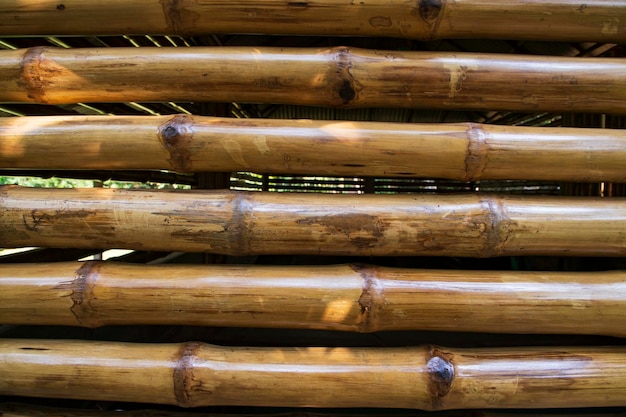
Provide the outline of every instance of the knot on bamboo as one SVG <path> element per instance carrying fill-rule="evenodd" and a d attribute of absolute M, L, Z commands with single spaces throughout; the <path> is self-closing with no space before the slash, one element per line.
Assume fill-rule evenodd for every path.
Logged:
<path fill-rule="evenodd" d="M 204 344 L 200 342 L 189 342 L 182 345 L 178 352 L 173 374 L 173 387 L 177 405 L 183 407 L 194 407 L 194 402 L 193 395 L 194 387 L 199 384 L 194 378 L 194 364 L 198 351 Z"/>
<path fill-rule="evenodd" d="M 440 20 L 441 12 L 445 4 L 445 0 L 418 0 L 417 8 L 420 18 L 427 24 L 427 33 L 424 40 L 431 40 L 437 38 L 437 31 Z"/>
<path fill-rule="evenodd" d="M 480 200 L 480 203 L 487 218 L 484 223 L 485 225 L 485 238 L 486 246 L 481 257 L 491 257 L 500 256 L 505 252 L 504 248 L 512 233 L 511 225 L 511 221 L 505 213 L 502 200 L 497 197 L 491 196 Z"/>
<path fill-rule="evenodd" d="M 158 135 L 160 142 L 165 149 L 169 152 L 170 156 L 169 162 L 172 170 L 180 172 L 192 172 L 192 167 L 190 145 L 193 139 L 193 118 L 188 115 L 183 114 L 176 115 L 159 126 L 158 131 Z"/>
<path fill-rule="evenodd" d="M 453 355 L 442 351 L 436 347 L 432 347 L 428 349 L 427 358 L 431 358 L 426 362 L 426 369 L 428 377 L 428 391 L 430 395 L 432 409 L 435 410 L 443 408 L 443 400 L 450 390 L 455 377 L 455 370 L 453 362 L 452 364 Z"/>

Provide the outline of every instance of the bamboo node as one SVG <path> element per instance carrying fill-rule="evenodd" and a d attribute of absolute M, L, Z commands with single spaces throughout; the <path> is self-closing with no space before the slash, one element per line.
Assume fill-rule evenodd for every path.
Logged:
<path fill-rule="evenodd" d="M 348 106 L 357 98 L 360 88 L 350 71 L 352 67 L 352 60 L 350 50 L 348 47 L 339 47 L 334 50 L 335 60 L 337 63 L 337 69 L 336 74 L 339 80 L 336 84 L 335 90 L 340 100 L 339 105 Z"/>
<path fill-rule="evenodd" d="M 502 201 L 493 197 L 489 197 L 485 199 L 481 199 L 481 205 L 486 212 L 488 218 L 485 224 L 486 242 L 485 257 L 490 257 L 499 256 L 503 253 L 503 249 L 512 233 L 511 225 L 511 221 L 504 212 Z"/>
<path fill-rule="evenodd" d="M 194 407 L 192 394 L 194 386 L 193 371 L 194 362 L 196 358 L 198 350 L 202 347 L 203 342 L 189 342 L 183 344 L 179 350 L 178 357 L 174 367 L 173 378 L 173 387 L 177 405 L 183 407 Z"/>
<path fill-rule="evenodd" d="M 53 289 L 58 290 L 67 290 L 72 292 L 68 295 L 74 304 L 69 309 L 79 325 L 89 327 L 97 327 L 101 325 L 96 318 L 91 303 L 93 296 L 93 291 L 102 263 L 95 261 L 87 261 L 82 264 L 80 268 L 76 270 L 75 274 L 76 278 L 74 280 L 60 284 Z"/>
<path fill-rule="evenodd" d="M 469 123 L 468 122 L 466 131 L 468 143 L 466 157 L 464 162 L 465 176 L 464 181 L 474 181 L 482 179 L 488 161 L 487 157 L 488 153 L 488 136 L 481 124 Z"/>
<path fill-rule="evenodd" d="M 167 26 L 165 32 L 181 36 L 188 35 L 184 19 L 184 14 L 181 8 L 180 0 L 160 0 Z"/>
<path fill-rule="evenodd" d="M 431 398 L 431 402 L 433 410 L 442 408 L 443 404 L 443 399 L 449 392 L 455 377 L 455 369 L 452 360 L 453 355 L 448 353 L 443 352 L 438 348 L 432 347 L 427 351 L 430 358 L 426 364 L 426 368 L 428 376 L 428 387 Z"/>
<path fill-rule="evenodd" d="M 158 137 L 163 147 L 169 152 L 170 156 L 169 162 L 171 167 L 174 171 L 185 172 L 192 172 L 192 167 L 190 145 L 193 138 L 193 118 L 188 115 L 183 114 L 176 115 L 159 126 L 158 131 Z"/>
<path fill-rule="evenodd" d="M 350 265 L 351 269 L 360 275 L 363 280 L 362 292 L 358 301 L 360 308 L 360 319 L 358 328 L 360 333 L 371 333 L 379 330 L 378 320 L 378 315 L 379 311 L 385 303 L 384 294 L 384 286 L 380 279 L 375 277 L 375 272 L 372 267 L 364 265 Z"/>
<path fill-rule="evenodd" d="M 44 55 L 48 48 L 39 46 L 25 49 L 21 64 L 21 75 L 16 84 L 27 92 L 27 97 L 35 102 L 43 104 L 50 104 L 50 101 L 46 95 L 45 89 L 49 86 L 51 77 L 53 77 L 60 71 L 53 69 L 49 62 L 45 66 Z"/>

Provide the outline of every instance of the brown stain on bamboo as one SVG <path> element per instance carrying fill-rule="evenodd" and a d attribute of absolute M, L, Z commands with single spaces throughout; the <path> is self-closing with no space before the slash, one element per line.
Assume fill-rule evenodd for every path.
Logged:
<path fill-rule="evenodd" d="M 331 235 L 337 233 L 345 235 L 349 240 L 352 245 L 356 248 L 364 249 L 376 245 L 383 238 L 386 228 L 385 224 L 377 215 L 363 214 L 359 213 L 350 215 L 346 214 L 335 214 L 320 216 L 308 216 L 302 219 L 296 220 L 299 225 L 319 225 L 325 228 L 326 232 Z"/>
<path fill-rule="evenodd" d="M 163 147 L 169 152 L 170 156 L 169 162 L 172 170 L 182 172 L 192 172 L 193 168 L 191 158 L 192 157 L 191 150 L 194 133 L 193 124 L 195 123 L 192 116 L 180 114 L 182 115 L 176 115 L 158 127 L 158 138 Z"/>

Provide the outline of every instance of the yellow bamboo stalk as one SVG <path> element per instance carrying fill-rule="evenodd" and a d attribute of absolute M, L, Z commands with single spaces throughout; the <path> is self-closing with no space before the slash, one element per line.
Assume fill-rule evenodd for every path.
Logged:
<path fill-rule="evenodd" d="M 219 33 L 258 33 L 339 36 L 385 36 L 421 39 L 462 38 L 525 39 L 574 41 L 625 42 L 626 36 L 621 23 L 626 21 L 626 1 L 596 1 L 585 3 L 572 0 L 509 0 L 505 2 L 490 0 L 455 1 L 449 0 L 417 0 L 410 2 L 396 2 L 392 0 L 380 0 L 365 2 L 353 2 L 334 0 L 281 1 L 267 0 L 261 2 L 213 0 L 196 1 L 188 0 L 137 0 L 130 2 L 122 0 L 66 2 L 46 0 L 20 0 L 1 3 L 0 14 L 5 17 L 0 23 L 0 35 L 45 35 L 160 34 L 197 35 Z"/>
<path fill-rule="evenodd" d="M 242 171 L 297 174 L 443 178 L 468 181 L 484 179 L 518 179 L 626 182 L 626 131 L 621 129 L 588 129 L 524 127 L 470 124 L 415 124 L 296 120 L 239 119 L 176 115 L 172 116 L 60 116 L 0 118 L 0 166 L 27 169 L 135 169 L 172 170 L 181 172 Z"/>
<path fill-rule="evenodd" d="M 396 330 L 417 330 L 510 333 L 597 334 L 626 337 L 626 272 L 538 272 L 417 270 L 354 265 L 318 266 L 210 266 L 182 265 L 152 266 L 95 262 L 73 263 L 0 265 L 0 323 L 13 324 L 63 325 L 93 327 L 108 325 L 183 325 L 291 328 L 370 332 Z"/>
<path fill-rule="evenodd" d="M 2 186 L 0 190 L 0 241 L 6 247 L 36 246 L 90 248 L 118 248 L 217 253 L 231 255 L 262 254 L 308 254 L 382 256 L 412 256 L 417 255 L 482 257 L 520 255 L 626 256 L 626 199 L 576 198 L 458 195 L 356 195 L 249 193 L 214 191 L 123 190 L 109 189 L 43 189 Z"/>
<path fill-rule="evenodd" d="M 198 413 L 158 410 L 122 410 L 108 411 L 85 409 L 75 409 L 33 405 L 21 403 L 0 403 L 0 411 L 3 417 L 197 417 Z M 482 411 L 473 410 L 469 411 L 450 411 L 446 412 L 410 413 L 403 412 L 397 416 L 408 417 L 561 417 L 570 416 L 570 414 L 548 413 L 525 413 L 519 412 L 509 413 L 502 411 Z M 275 414 L 242 414 L 202 413 L 202 417 L 368 417 L 373 413 L 363 413 L 359 414 L 342 412 L 338 413 L 327 411 L 313 412 L 309 411 L 303 412 L 293 411 L 295 412 L 283 412 Z M 575 413 L 580 417 L 613 417 L 624 416 L 624 412 L 616 412 L 612 413 Z M 387 416 L 395 416 L 396 414 L 386 413 Z"/>
<path fill-rule="evenodd" d="M 324 49 L 253 47 L 143 48 L 104 48 L 62 49 L 37 47 L 23 50 L 0 51 L 0 101 L 55 104 L 79 102 L 170 101 L 262 102 L 343 107 L 422 107 L 444 109 L 535 111 L 599 112 L 618 113 L 626 111 L 626 58 L 583 58 L 461 53 L 377 51 L 343 47 Z"/>
<path fill-rule="evenodd" d="M 139 344 L 104 342 L 2 339 L 0 343 L 0 395 L 9 395 L 171 404 L 186 407 L 225 405 L 300 407 L 374 407 L 437 410 L 465 408 L 563 408 L 626 405 L 626 347 L 561 347 L 458 349 L 429 346 L 410 348 L 278 348 L 219 347 L 195 342 L 180 344 Z"/>

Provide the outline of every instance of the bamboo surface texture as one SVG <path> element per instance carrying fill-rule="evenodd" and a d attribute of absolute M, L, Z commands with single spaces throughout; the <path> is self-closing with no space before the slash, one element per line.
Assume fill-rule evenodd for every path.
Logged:
<path fill-rule="evenodd" d="M 622 44 L 626 39 L 626 32 L 622 24 L 626 19 L 626 1 L 593 1 L 585 3 L 572 0 L 509 0 L 505 1 L 485 0 L 417 0 L 406 2 L 379 0 L 361 2 L 344 0 L 307 0 L 303 1 L 267 0 L 260 2 L 234 0 L 108 0 L 104 2 L 93 0 L 5 0 L 0 7 L 0 35 L 82 35 L 153 34 L 202 35 L 218 33 L 254 33 L 341 36 L 380 36 L 403 37 L 426 40 L 447 38 L 512 39 L 613 42 Z"/>
<path fill-rule="evenodd" d="M 219 347 L 196 342 L 180 344 L 138 344 L 107 342 L 2 339 L 0 343 L 0 395 L 10 395 L 170 404 L 186 407 L 231 405 L 298 407 L 372 407 L 432 410 L 468 408 L 558 408 L 626 405 L 626 347 L 562 347 L 455 349 L 432 346 L 407 348 L 285 348 Z"/>
<path fill-rule="evenodd" d="M 355 265 L 317 266 L 247 266 L 167 265 L 155 266 L 93 262 L 73 263 L 0 265 L 0 323 L 11 324 L 64 325 L 94 327 L 106 325 L 179 325 L 293 328 L 371 332 L 387 330 L 417 330 L 510 333 L 597 334 L 625 337 L 626 333 L 626 272 L 525 272 L 418 270 Z"/>
<path fill-rule="evenodd" d="M 525 255 L 626 256 L 626 199 L 535 197 L 460 195 L 351 195 L 271 193 L 250 193 L 223 191 L 195 191 L 92 189 L 44 189 L 1 186 L 0 191 L 0 241 L 6 247 L 41 246 L 49 247 L 112 248 L 216 253 L 230 255 L 289 254 L 385 256 L 413 256 L 417 255 L 485 257 Z"/>
<path fill-rule="evenodd" d="M 27 49 L 0 51 L 0 101 L 54 104 L 82 102 L 173 101 L 253 102 L 343 107 L 420 107 L 444 109 L 621 113 L 626 111 L 626 58 L 543 57 L 530 55 L 379 51 L 342 47 L 326 49 L 259 47 L 131 48 L 95 48 L 65 49 L 36 47 Z"/>
<path fill-rule="evenodd" d="M 626 131 L 619 129 L 589 129 L 522 127 L 472 124 L 411 124 L 335 121 L 240 119 L 176 115 L 172 116 L 60 116 L 0 118 L 0 166 L 25 169 L 96 169 L 171 170 L 180 172 L 235 171 L 327 175 L 365 175 L 370 176 L 443 178 L 467 181 L 486 179 L 518 179 L 626 182 Z"/>
<path fill-rule="evenodd" d="M 0 412 L 3 417 L 199 417 L 198 413 L 160 410 L 123 410 L 107 411 L 88 409 L 80 409 L 60 408 L 19 403 L 0 403 Z M 519 411 L 511 413 L 504 411 L 484 411 L 473 410 L 467 411 L 420 412 L 410 413 L 403 411 L 397 414 L 384 413 L 385 416 L 410 417 L 567 417 L 571 417 L 571 414 L 550 412 L 546 413 L 524 413 Z M 283 412 L 275 414 L 227 414 L 202 412 L 199 416 L 206 417 L 368 417 L 380 415 L 379 413 L 364 413 L 360 414 L 320 410 L 315 412 L 308 411 L 304 412 L 295 411 L 291 412 Z M 626 413 L 622 412 L 596 413 L 582 413 L 576 412 L 577 417 L 623 417 Z"/>

